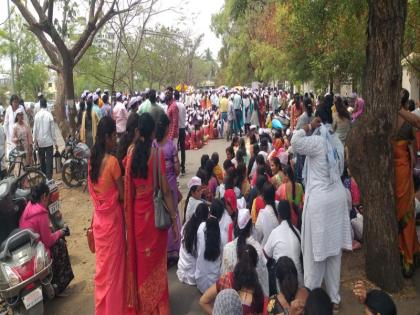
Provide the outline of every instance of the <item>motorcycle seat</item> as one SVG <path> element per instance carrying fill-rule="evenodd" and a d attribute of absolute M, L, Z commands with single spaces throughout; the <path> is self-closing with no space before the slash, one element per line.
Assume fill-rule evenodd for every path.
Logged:
<path fill-rule="evenodd" d="M 22 198 L 29 199 L 31 193 L 30 189 L 22 189 L 18 188 L 15 193 L 15 197 L 16 199 L 18 198 Z"/>
<path fill-rule="evenodd" d="M 19 236 L 20 237 L 15 238 L 10 242 L 9 243 L 9 251 L 11 252 L 19 248 L 25 244 L 26 244 L 31 242 L 31 238 L 29 233 L 24 233 Z M 3 252 L 5 248 L 8 239 L 15 234 L 21 231 L 21 229 L 17 228 L 12 231 L 9 235 L 7 239 L 1 243 L 0 248 L 0 252 Z"/>

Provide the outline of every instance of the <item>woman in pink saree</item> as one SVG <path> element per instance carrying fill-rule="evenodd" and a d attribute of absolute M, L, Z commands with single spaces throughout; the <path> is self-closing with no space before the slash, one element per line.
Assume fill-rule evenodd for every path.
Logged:
<path fill-rule="evenodd" d="M 154 167 L 158 168 L 162 179 L 161 188 L 165 203 L 168 207 L 172 223 L 172 234 L 176 243 L 179 235 L 176 212 L 168 182 L 166 177 L 165 162 L 162 150 L 152 146 L 152 142 L 155 125 L 152 116 L 148 113 L 144 113 L 140 116 L 138 128 L 140 136 L 135 145 L 129 147 L 125 161 L 124 196 L 124 211 L 127 235 L 127 281 L 126 285 L 127 301 L 129 310 L 128 314 L 145 315 L 170 315 L 168 282 L 167 273 L 167 252 L 168 230 L 156 229 L 155 222 L 153 191 L 154 186 L 153 171 Z M 157 162 L 160 153 L 160 164 Z"/>
<path fill-rule="evenodd" d="M 95 142 L 89 164 L 88 186 L 91 197 L 94 204 L 93 229 L 96 253 L 95 294 L 95 314 L 100 315 L 126 314 L 125 283 L 125 255 L 126 247 L 124 233 L 123 211 L 121 201 L 123 195 L 123 184 L 120 167 L 117 158 L 110 154 L 116 143 L 116 126 L 111 117 L 104 117 L 99 121 Z"/>

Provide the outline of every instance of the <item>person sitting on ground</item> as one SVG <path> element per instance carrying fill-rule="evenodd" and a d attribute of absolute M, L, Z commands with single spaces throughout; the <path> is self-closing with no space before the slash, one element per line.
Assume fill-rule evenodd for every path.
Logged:
<path fill-rule="evenodd" d="M 63 238 L 70 235 L 70 231 L 67 226 L 55 232 L 51 232 L 50 225 L 48 207 L 50 192 L 48 185 L 43 182 L 31 189 L 31 201 L 28 202 L 20 219 L 19 224 L 19 229 L 29 229 L 36 233 L 40 236 L 39 240 L 44 244 L 47 251 L 51 254 L 52 262 L 53 277 L 51 282 L 55 291 L 55 294 L 60 294 L 70 283 L 74 277 L 65 240 Z"/>
<path fill-rule="evenodd" d="M 270 297 L 267 307 L 267 315 L 290 314 L 302 314 L 303 308 L 304 307 L 309 293 L 307 289 L 299 285 L 298 276 L 298 272 L 292 259 L 286 256 L 282 256 L 277 261 L 275 267 L 275 276 L 281 290 L 282 291 Z"/>
<path fill-rule="evenodd" d="M 305 304 L 304 309 L 303 315 L 333 315 L 333 305 L 330 298 L 326 292 L 321 288 L 314 288 L 309 294 Z M 299 312 L 302 308 L 302 305 L 295 305 Z M 297 313 L 300 314 L 302 313 Z"/>
<path fill-rule="evenodd" d="M 208 314 L 212 314 L 213 309 L 212 304 L 216 298 L 218 293 L 225 289 L 230 288 L 235 289 L 238 293 L 241 299 L 244 314 L 263 314 L 264 294 L 258 279 L 258 275 L 255 269 L 258 262 L 258 253 L 252 245 L 246 245 L 240 254 L 240 258 L 235 267 L 233 272 L 229 272 L 221 276 L 220 279 L 207 290 L 200 299 L 200 304 L 205 312 Z"/>
<path fill-rule="evenodd" d="M 185 202 L 184 214 L 184 218 L 183 223 L 188 222 L 188 221 L 192 216 L 195 212 L 196 209 L 199 204 L 203 202 L 201 198 L 202 193 L 201 189 L 201 185 L 202 183 L 200 178 L 195 176 L 193 177 L 192 177 L 188 183 L 188 187 L 189 191 L 187 198 Z"/>
<path fill-rule="evenodd" d="M 268 294 L 268 273 L 266 265 L 267 261 L 261 246 L 252 236 L 253 225 L 251 219 L 250 213 L 248 209 L 240 209 L 235 224 L 234 233 L 235 239 L 225 245 L 223 251 L 223 257 L 221 269 L 222 274 L 233 271 L 241 253 L 247 244 L 249 244 L 253 246 L 257 252 L 259 257 L 256 269 L 259 281 L 266 297 Z"/>
<path fill-rule="evenodd" d="M 226 190 L 229 189 L 233 189 L 237 198 L 240 198 L 241 194 L 241 191 L 239 187 L 235 186 L 237 182 L 237 173 L 235 168 L 230 168 L 226 174 L 224 178 L 224 182 L 216 189 L 216 196 L 219 198 L 223 198 Z"/>
<path fill-rule="evenodd" d="M 280 257 L 285 256 L 290 257 L 293 261 L 296 267 L 299 285 L 303 285 L 303 273 L 302 266 L 301 237 L 299 232 L 293 225 L 291 221 L 291 210 L 289 201 L 281 199 L 277 207 L 279 225 L 272 231 L 264 247 L 264 252 L 268 258 L 273 258 L 276 262 Z"/>
<path fill-rule="evenodd" d="M 247 177 L 247 169 L 245 163 L 242 162 L 238 164 L 236 172 L 237 173 L 237 177 L 236 178 L 237 182 L 236 186 L 241 190 L 241 196 L 242 196 L 246 199 L 248 196 L 250 192 L 251 187 L 249 181 Z"/>
<path fill-rule="evenodd" d="M 266 162 L 263 156 L 264 155 L 258 154 L 257 158 L 255 163 L 256 171 L 251 181 L 251 186 L 255 188 L 257 176 L 260 175 L 265 175 L 268 181 L 270 178 L 267 173 L 266 170 L 267 170 L 266 166 Z"/>
<path fill-rule="evenodd" d="M 201 157 L 200 161 L 200 165 L 199 170 L 206 170 L 206 163 L 210 158 L 208 154 L 203 154 Z"/>
<path fill-rule="evenodd" d="M 266 207 L 260 211 L 255 225 L 255 236 L 256 240 L 260 242 L 264 247 L 271 233 L 279 224 L 277 217 L 277 214 L 275 202 L 275 188 L 270 182 L 266 182 L 263 187 L 263 196 Z"/>
<path fill-rule="evenodd" d="M 232 158 L 232 163 L 237 167 L 238 164 L 241 163 L 245 163 L 245 151 L 243 151 L 240 147 L 236 152 L 235 158 L 233 160 Z"/>
<path fill-rule="evenodd" d="M 206 161 L 206 165 L 205 166 L 207 173 L 209 177 L 208 185 L 208 189 L 209 189 L 212 195 L 212 197 L 214 197 L 216 192 L 216 188 L 218 187 L 218 181 L 216 176 L 214 173 L 215 163 L 210 159 Z"/>
<path fill-rule="evenodd" d="M 232 162 L 231 160 L 227 159 L 226 159 L 223 164 L 223 168 L 224 176 L 226 176 L 226 174 L 230 171 L 228 170 L 235 169 L 235 167 Z"/>
<path fill-rule="evenodd" d="M 213 168 L 213 173 L 214 173 L 217 179 L 219 184 L 223 182 L 223 171 L 219 164 L 219 156 L 217 152 L 214 152 L 211 157 L 211 159 L 215 165 L 214 170 Z"/>
<path fill-rule="evenodd" d="M 254 166 L 259 150 L 259 146 L 258 143 L 254 143 L 251 148 L 251 152 L 249 161 L 248 166 L 248 178 L 252 178 L 254 175 L 256 171 L 256 167 L 255 169 Z"/>
<path fill-rule="evenodd" d="M 226 151 L 226 158 L 227 160 L 231 160 L 233 164 L 234 157 L 235 159 L 235 154 L 234 150 L 232 146 L 228 146 L 230 147 L 227 147 L 225 153 Z M 236 167 L 235 163 L 234 166 Z"/>
<path fill-rule="evenodd" d="M 233 289 L 225 289 L 218 293 L 214 303 L 213 310 L 213 315 L 243 315 L 242 303 L 240 297 L 237 292 Z"/>
<path fill-rule="evenodd" d="M 288 200 L 291 205 L 291 220 L 294 226 L 298 227 L 300 230 L 302 212 L 304 199 L 304 194 L 302 184 L 295 182 L 295 178 L 293 169 L 288 164 L 284 168 L 284 173 L 283 182 L 277 190 L 276 193 L 276 200 Z"/>
<path fill-rule="evenodd" d="M 185 283 L 189 285 L 196 285 L 195 276 L 196 265 L 197 255 L 197 232 L 199 225 L 207 220 L 209 213 L 209 209 L 206 203 L 200 203 L 197 207 L 191 218 L 186 222 L 182 228 L 181 233 L 182 237 L 181 242 L 181 246 L 179 256 L 177 274 L 179 281 Z"/>
<path fill-rule="evenodd" d="M 245 164 L 247 164 L 248 163 L 250 158 L 248 152 L 247 154 L 248 150 L 247 151 L 246 146 L 245 139 L 244 138 L 240 138 L 239 143 L 239 149 L 243 151 L 244 156 L 243 156 Z"/>
<path fill-rule="evenodd" d="M 240 138 L 236 135 L 235 135 L 232 140 L 231 145 L 231 146 L 234 150 L 236 152 L 239 147 L 239 140 Z"/>
<path fill-rule="evenodd" d="M 283 182 L 283 178 L 285 177 L 282 166 L 278 157 L 272 157 L 270 160 L 270 166 L 272 173 L 271 182 L 275 187 L 277 190 Z"/>
<path fill-rule="evenodd" d="M 395 304 L 391 297 L 385 292 L 380 290 L 371 290 L 367 292 L 365 284 L 363 281 L 360 280 L 356 282 L 354 287 L 353 292 L 358 299 L 361 304 L 364 304 L 365 308 L 365 315 L 397 315 L 397 309 Z"/>
<path fill-rule="evenodd" d="M 261 209 L 265 208 L 266 205 L 264 201 L 263 194 L 263 189 L 264 185 L 267 181 L 265 176 L 260 174 L 257 178 L 257 183 L 255 189 L 257 195 L 251 203 L 252 204 L 251 213 L 253 223 L 256 224 L 259 213 Z M 250 193 L 250 195 L 252 194 L 254 193 Z"/>
<path fill-rule="evenodd" d="M 225 212 L 223 202 L 219 199 L 214 199 L 211 205 L 209 216 L 206 221 L 201 223 L 197 231 L 197 258 L 195 274 L 195 280 L 199 291 L 203 293 L 211 286 L 215 283 L 220 276 L 220 271 L 223 247 L 226 243 L 223 244 L 221 234 L 221 228 L 220 223 L 224 213 Z"/>

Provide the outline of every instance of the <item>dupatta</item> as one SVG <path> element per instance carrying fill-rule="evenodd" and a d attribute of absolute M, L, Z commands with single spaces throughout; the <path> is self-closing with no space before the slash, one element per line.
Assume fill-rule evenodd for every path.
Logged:
<path fill-rule="evenodd" d="M 137 267 L 134 227 L 134 198 L 135 194 L 131 171 L 130 172 L 132 166 L 134 145 L 131 145 L 128 150 L 126 159 L 124 185 L 124 216 L 126 227 L 127 248 L 126 255 L 126 277 L 127 303 L 129 308 L 133 308 L 137 312 L 139 308 L 137 284 L 137 278 L 136 265 Z"/>

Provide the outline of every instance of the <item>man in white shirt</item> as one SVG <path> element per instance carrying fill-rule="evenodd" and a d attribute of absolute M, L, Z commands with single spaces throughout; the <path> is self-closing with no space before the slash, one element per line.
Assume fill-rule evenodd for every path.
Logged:
<path fill-rule="evenodd" d="M 13 138 L 13 127 L 15 122 L 17 111 L 19 108 L 23 108 L 24 119 L 27 124 L 28 124 L 28 120 L 24 106 L 19 104 L 19 97 L 16 95 L 12 95 L 10 99 L 10 106 L 6 108 L 4 119 L 4 131 L 6 135 L 7 145 L 7 150 L 6 154 L 7 158 L 11 150 L 15 148 L 15 145 L 12 140 Z"/>
<path fill-rule="evenodd" d="M 113 118 L 116 122 L 116 130 L 119 138 L 121 138 L 123 134 L 124 134 L 126 130 L 126 126 L 128 117 L 128 113 L 125 106 L 122 102 L 122 95 L 119 91 L 116 94 L 116 100 L 117 102 L 113 109 Z"/>
<path fill-rule="evenodd" d="M 179 148 L 181 152 L 181 176 L 185 175 L 185 143 L 186 129 L 185 131 L 186 123 L 186 110 L 185 105 L 181 102 L 180 101 L 180 95 L 179 91 L 175 90 L 174 95 L 178 109 L 179 118 L 178 123 L 178 127 L 179 131 L 178 140 Z"/>
<path fill-rule="evenodd" d="M 56 139 L 55 133 L 54 120 L 52 115 L 47 109 L 47 102 L 43 97 L 40 101 L 40 108 L 39 112 L 35 115 L 33 131 L 34 144 L 38 149 L 38 151 L 41 167 L 42 172 L 46 175 L 48 179 L 52 179 L 53 169 L 53 144 L 57 150 L 58 149 Z"/>

